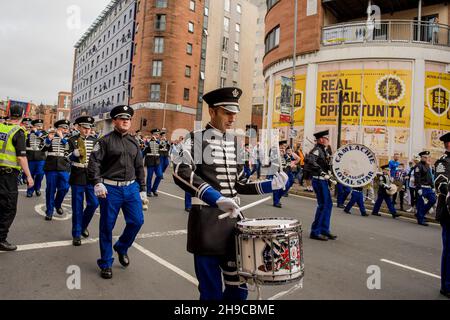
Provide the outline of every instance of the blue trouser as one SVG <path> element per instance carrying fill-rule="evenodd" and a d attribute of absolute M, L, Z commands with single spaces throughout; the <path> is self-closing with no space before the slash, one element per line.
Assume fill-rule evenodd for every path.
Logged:
<path fill-rule="evenodd" d="M 337 205 L 339 206 L 343 206 L 348 196 L 351 192 L 352 190 L 350 187 L 342 185 L 343 184 L 339 183 L 337 185 Z"/>
<path fill-rule="evenodd" d="M 190 193 L 185 192 L 185 209 L 191 209 L 192 207 L 192 195 L 191 197 Z"/>
<path fill-rule="evenodd" d="M 29 161 L 29 169 L 32 177 L 34 181 L 34 185 L 32 188 L 28 188 L 27 193 L 27 195 L 31 195 L 36 191 L 40 191 L 44 175 L 45 175 L 44 171 L 45 161 L 46 160 L 42 161 Z"/>
<path fill-rule="evenodd" d="M 99 205 L 98 199 L 95 195 L 94 191 L 94 187 L 91 185 L 72 185 L 72 238 L 80 238 L 82 232 L 86 230 L 96 210 Z M 84 201 L 84 197 L 86 197 L 86 207 L 83 211 Z"/>
<path fill-rule="evenodd" d="M 69 190 L 69 181 L 70 173 L 66 171 L 45 171 L 46 179 L 46 214 L 48 217 L 52 217 L 55 208 L 59 209 L 62 205 L 64 199 L 66 195 Z M 56 198 L 54 197 L 56 192 Z"/>
<path fill-rule="evenodd" d="M 447 293 L 450 292 L 450 224 L 442 224 L 442 232 L 443 250 L 441 262 L 441 290 Z"/>
<path fill-rule="evenodd" d="M 345 211 L 349 213 L 355 203 L 359 206 L 361 214 L 361 215 L 365 215 L 366 213 L 366 211 L 364 203 L 364 196 L 362 191 L 353 190 L 352 192 L 350 201 L 349 201 L 344 210 Z"/>
<path fill-rule="evenodd" d="M 241 301 L 246 300 L 248 295 L 247 286 L 243 284 L 239 286 L 227 284 L 228 275 L 224 273 L 225 289 L 223 291 L 222 270 L 228 273 L 236 273 L 236 268 L 230 268 L 225 258 L 221 256 L 206 256 L 194 255 L 195 272 L 199 282 L 200 300 L 205 301 L 218 301 L 222 300 L 233 301 Z"/>
<path fill-rule="evenodd" d="M 250 174 L 251 177 L 255 172 L 257 173 L 257 177 L 259 180 L 261 173 L 261 164 L 260 160 L 257 160 L 257 163 L 253 165 L 253 168 Z"/>
<path fill-rule="evenodd" d="M 112 233 L 120 210 L 121 208 L 126 222 L 126 226 L 122 234 L 115 245 L 117 252 L 124 255 L 132 245 L 136 237 L 144 222 L 142 203 L 139 192 L 140 188 L 137 181 L 129 186 L 121 187 L 106 185 L 108 193 L 106 198 L 99 198 L 100 208 L 100 244 L 101 258 L 97 261 L 99 268 L 110 268 L 114 262 L 112 248 Z"/>
<path fill-rule="evenodd" d="M 385 201 L 387 206 L 388 206 L 389 212 L 393 215 L 397 214 L 396 213 L 396 210 L 393 204 L 391 197 L 387 193 L 383 192 L 379 192 L 372 212 L 374 214 L 378 214 L 379 211 L 381 207 L 383 201 Z"/>
<path fill-rule="evenodd" d="M 433 207 L 437 200 L 435 194 L 431 188 L 422 188 L 422 196 L 421 196 L 417 194 L 418 199 L 417 200 L 417 219 L 418 223 L 424 223 L 426 213 Z M 424 203 L 424 199 L 425 199 L 429 200 L 427 204 Z"/>
<path fill-rule="evenodd" d="M 160 183 L 163 177 L 163 174 L 161 165 L 157 165 L 159 166 L 151 166 L 147 167 L 147 193 L 153 192 L 157 192 Z M 152 186 L 153 174 L 156 176 L 154 181 Z"/>
<path fill-rule="evenodd" d="M 252 172 L 249 166 L 245 165 L 244 166 L 244 172 L 245 176 L 247 179 L 251 177 L 252 173 Z"/>
<path fill-rule="evenodd" d="M 279 204 L 281 199 L 283 196 L 283 195 L 287 194 L 294 183 L 294 176 L 292 172 L 289 172 L 287 173 L 288 177 L 288 181 L 285 189 L 281 189 L 274 191 L 273 192 L 273 203 L 274 205 Z M 274 178 L 273 177 L 272 175 L 270 179 Z"/>
<path fill-rule="evenodd" d="M 317 198 L 318 205 L 316 211 L 315 218 L 311 228 L 311 235 L 317 236 L 321 234 L 325 235 L 330 233 L 330 224 L 331 216 L 333 205 L 331 196 L 328 184 L 328 181 L 314 178 L 312 180 L 312 185 Z"/>
<path fill-rule="evenodd" d="M 161 170 L 162 174 L 164 174 L 166 170 L 169 165 L 169 157 L 165 156 L 160 156 L 160 162 Z"/>

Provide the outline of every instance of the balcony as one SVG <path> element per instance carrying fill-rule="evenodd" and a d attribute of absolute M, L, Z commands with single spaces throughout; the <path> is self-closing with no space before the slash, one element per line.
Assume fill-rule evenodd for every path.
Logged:
<path fill-rule="evenodd" d="M 370 25 L 366 21 L 360 22 L 344 23 L 323 27 L 322 32 L 322 45 L 327 47 L 331 46 L 351 44 L 370 43 L 413 43 L 433 46 L 450 48 L 450 30 L 449 26 L 432 22 L 421 22 L 410 20 L 381 20 L 378 24 Z"/>

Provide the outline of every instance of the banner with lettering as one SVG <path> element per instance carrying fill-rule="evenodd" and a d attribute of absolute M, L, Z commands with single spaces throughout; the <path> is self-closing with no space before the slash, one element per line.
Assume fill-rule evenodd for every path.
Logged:
<path fill-rule="evenodd" d="M 287 92 L 292 86 L 292 80 L 287 78 L 283 77 L 281 79 L 275 82 L 274 91 L 274 96 L 272 118 L 272 128 L 286 127 L 290 125 L 290 110 L 291 102 L 286 103 L 287 96 Z M 296 75 L 295 87 L 294 106 L 294 127 L 304 126 L 305 112 L 305 103 L 306 81 L 306 74 Z"/>
<path fill-rule="evenodd" d="M 425 129 L 450 130 L 450 74 L 426 71 L 425 88 L 425 108 L 424 112 L 425 124 Z"/>

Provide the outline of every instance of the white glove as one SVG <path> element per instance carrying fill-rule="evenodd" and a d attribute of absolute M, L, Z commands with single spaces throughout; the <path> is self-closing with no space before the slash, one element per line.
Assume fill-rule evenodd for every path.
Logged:
<path fill-rule="evenodd" d="M 241 213 L 239 209 L 240 209 L 237 203 L 232 199 L 224 197 L 222 197 L 217 200 L 216 204 L 220 210 L 226 213 L 229 213 L 229 217 L 234 218 L 241 216 Z"/>
<path fill-rule="evenodd" d="M 285 189 L 287 183 L 289 179 L 286 173 L 284 172 L 277 172 L 274 176 L 272 182 L 272 190 L 276 190 Z"/>
<path fill-rule="evenodd" d="M 95 195 L 100 198 L 106 198 L 106 196 L 108 193 L 108 192 L 104 184 L 102 183 L 97 183 L 99 184 L 95 185 L 94 190 Z"/>
<path fill-rule="evenodd" d="M 73 152 L 73 155 L 76 157 L 80 157 L 80 153 L 79 149 L 75 149 Z"/>
<path fill-rule="evenodd" d="M 323 179 L 330 180 L 331 176 L 327 174 L 326 173 L 323 177 L 325 178 Z"/>
<path fill-rule="evenodd" d="M 140 192 L 140 197 L 143 204 L 148 204 L 149 202 L 149 200 L 148 200 L 146 192 Z"/>
<path fill-rule="evenodd" d="M 422 196 L 423 192 L 423 190 L 421 189 L 418 190 L 418 195 L 421 196 Z"/>

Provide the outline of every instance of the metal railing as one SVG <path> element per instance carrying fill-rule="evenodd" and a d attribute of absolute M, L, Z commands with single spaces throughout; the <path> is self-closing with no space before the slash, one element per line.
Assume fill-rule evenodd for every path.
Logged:
<path fill-rule="evenodd" d="M 422 22 L 406 20 L 385 20 L 371 25 L 365 21 L 361 22 L 346 23 L 324 27 L 322 31 L 322 45 L 328 46 L 357 43 L 393 42 L 416 43 L 449 47 L 450 45 L 450 26 L 431 22 Z"/>

